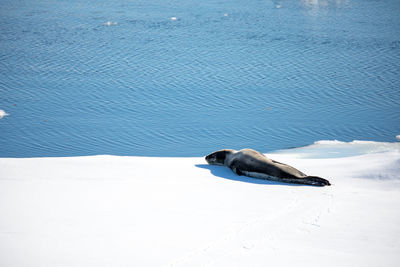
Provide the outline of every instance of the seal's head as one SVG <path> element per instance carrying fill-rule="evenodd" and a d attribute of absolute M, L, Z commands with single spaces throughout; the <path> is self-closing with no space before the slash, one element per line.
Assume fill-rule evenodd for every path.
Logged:
<path fill-rule="evenodd" d="M 231 149 L 223 149 L 212 153 L 206 156 L 205 159 L 206 160 L 208 164 L 215 165 L 225 165 L 226 159 L 234 153 L 235 151 Z"/>

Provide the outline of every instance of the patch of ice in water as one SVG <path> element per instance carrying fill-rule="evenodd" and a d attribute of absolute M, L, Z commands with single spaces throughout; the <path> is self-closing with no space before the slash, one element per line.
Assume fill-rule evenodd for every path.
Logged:
<path fill-rule="evenodd" d="M 8 114 L 3 110 L 0 109 L 0 119 L 2 119 L 4 117 L 10 115 Z"/>
<path fill-rule="evenodd" d="M 115 26 L 119 24 L 116 22 L 107 21 L 107 22 L 102 25 L 109 26 Z"/>
<path fill-rule="evenodd" d="M 397 135 L 396 138 L 398 140 L 400 140 L 400 135 Z"/>

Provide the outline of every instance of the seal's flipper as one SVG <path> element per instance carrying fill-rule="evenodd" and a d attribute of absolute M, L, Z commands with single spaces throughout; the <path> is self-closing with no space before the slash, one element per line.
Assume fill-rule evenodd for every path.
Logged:
<path fill-rule="evenodd" d="M 236 159 L 234 160 L 230 163 L 228 167 L 235 173 L 240 176 L 243 175 L 242 171 L 237 167 L 239 167 L 238 164 L 238 160 Z"/>
<path fill-rule="evenodd" d="M 240 176 L 243 175 L 243 174 L 240 169 L 239 169 L 236 167 L 235 167 L 231 169 L 234 173 Z"/>
<path fill-rule="evenodd" d="M 331 185 L 329 181 L 323 178 L 315 176 L 307 176 L 301 179 L 302 180 L 307 184 L 318 186 L 329 186 Z"/>

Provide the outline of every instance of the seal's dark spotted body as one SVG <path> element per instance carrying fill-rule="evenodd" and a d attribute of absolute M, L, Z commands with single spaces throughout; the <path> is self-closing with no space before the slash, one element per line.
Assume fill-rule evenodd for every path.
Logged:
<path fill-rule="evenodd" d="M 256 178 L 276 181 L 290 183 L 303 184 L 319 186 L 331 185 L 328 180 L 315 176 L 308 176 L 300 171 L 286 164 L 275 161 L 268 158 L 259 152 L 249 149 L 243 149 L 239 151 L 228 149 L 224 149 L 212 153 L 206 156 L 205 158 L 208 163 L 214 165 L 221 165 L 229 167 L 234 172 L 238 175 L 243 175 Z"/>

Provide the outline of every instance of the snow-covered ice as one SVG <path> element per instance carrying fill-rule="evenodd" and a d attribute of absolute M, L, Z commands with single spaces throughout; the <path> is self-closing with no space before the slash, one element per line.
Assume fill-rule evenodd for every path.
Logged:
<path fill-rule="evenodd" d="M 237 176 L 225 167 L 207 165 L 203 158 L 160 158 L 101 156 L 57 158 L 0 159 L 0 261 L 2 266 L 295 266 L 399 266 L 400 260 L 400 143 L 365 143 L 364 151 L 359 143 L 318 142 L 309 147 L 266 154 L 271 158 L 287 163 L 310 175 L 315 175 L 330 179 L 331 187 L 312 187 L 277 183 Z M 323 157 L 319 151 L 338 151 L 335 156 Z M 358 153 L 348 153 L 353 147 Z"/>

